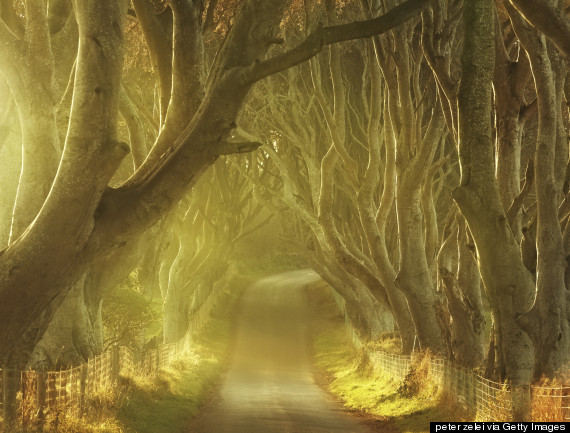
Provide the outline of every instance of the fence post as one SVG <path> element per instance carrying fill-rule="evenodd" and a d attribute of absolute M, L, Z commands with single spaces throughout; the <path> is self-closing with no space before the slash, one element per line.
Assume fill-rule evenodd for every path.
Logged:
<path fill-rule="evenodd" d="M 444 391 L 448 394 L 451 394 L 450 373 L 449 368 L 449 363 L 447 359 L 444 359 L 443 364 L 443 387 Z"/>
<path fill-rule="evenodd" d="M 45 415 L 44 411 L 46 406 L 46 400 L 47 374 L 43 371 L 37 373 L 37 404 L 38 406 L 37 417 L 42 425 L 45 419 Z"/>
<path fill-rule="evenodd" d="M 119 378 L 120 364 L 120 358 L 119 347 L 115 344 L 111 349 L 111 380 L 112 384 L 116 384 L 117 383 Z"/>
<path fill-rule="evenodd" d="M 561 400 L 562 416 L 562 420 L 560 421 L 566 421 L 570 420 L 570 402 L 569 398 L 568 389 L 567 387 L 563 387 L 561 390 Z"/>
<path fill-rule="evenodd" d="M 450 391 L 456 401 L 458 401 L 458 380 L 456 372 L 456 370 L 451 362 L 449 362 L 450 380 Z"/>
<path fill-rule="evenodd" d="M 79 399 L 80 405 L 79 409 L 80 417 L 82 417 L 84 413 L 85 409 L 86 392 L 87 388 L 88 370 L 88 365 L 89 364 L 85 363 L 80 366 L 80 395 Z"/>
<path fill-rule="evenodd" d="M 47 404 L 48 408 L 56 407 L 56 399 L 57 395 L 56 384 L 56 378 L 54 372 L 49 373 L 48 371 L 47 376 L 46 384 L 47 383 L 46 389 L 47 399 Z"/>
<path fill-rule="evenodd" d="M 2 379 L 3 395 L 4 427 L 10 428 L 13 427 L 16 420 L 17 406 L 17 393 L 20 387 L 20 371 L 3 369 L 2 371 L 3 377 Z"/>
<path fill-rule="evenodd" d="M 472 371 L 470 374 L 471 390 L 470 398 L 472 407 L 477 408 L 477 384 L 476 375 L 477 374 Z"/>

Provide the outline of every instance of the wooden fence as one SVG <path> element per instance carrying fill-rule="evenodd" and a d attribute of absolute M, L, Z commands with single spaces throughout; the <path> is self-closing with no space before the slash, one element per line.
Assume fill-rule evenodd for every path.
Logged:
<path fill-rule="evenodd" d="M 44 422 L 47 413 L 64 412 L 80 418 L 84 415 L 87 401 L 96 398 L 99 393 L 111 390 L 117 393 L 120 382 L 119 377 L 132 377 L 138 374 L 153 374 L 175 359 L 185 354 L 191 347 L 192 336 L 199 331 L 208 319 L 218 299 L 223 291 L 225 284 L 215 284 L 213 290 L 197 312 L 193 314 L 187 334 L 176 343 L 163 344 L 154 349 L 138 354 L 126 347 L 115 346 L 100 355 L 90 359 L 85 363 L 67 370 L 43 372 L 27 370 L 0 369 L 0 432 L 11 433 L 17 430 L 26 430 L 29 426 Z"/>

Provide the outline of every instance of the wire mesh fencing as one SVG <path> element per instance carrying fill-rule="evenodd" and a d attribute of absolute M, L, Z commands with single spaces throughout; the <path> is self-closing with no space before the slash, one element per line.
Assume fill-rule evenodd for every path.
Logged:
<path fill-rule="evenodd" d="M 490 380 L 469 369 L 447 359 L 431 357 L 429 361 L 429 378 L 439 389 L 465 408 L 472 414 L 474 420 L 495 422 L 519 420 L 522 418 L 534 421 L 570 421 L 570 387 L 560 386 L 515 386 Z M 385 374 L 397 381 L 403 382 L 414 366 L 414 355 L 403 355 L 390 353 L 376 349 L 368 349 L 368 355 L 374 370 Z M 352 323 L 345 313 L 344 301 L 335 291 L 331 289 L 336 302 L 345 319 L 345 325 L 348 338 L 353 342 L 356 348 L 367 348 L 358 336 Z"/>
<path fill-rule="evenodd" d="M 538 421 L 570 421 L 570 387 L 562 386 L 541 386 L 541 387 L 531 387 L 531 403 L 532 419 Z"/>
<path fill-rule="evenodd" d="M 191 319 L 186 335 L 177 342 L 164 344 L 138 354 L 129 348 L 116 346 L 78 366 L 65 370 L 44 372 L 29 370 L 0 369 L 0 432 L 10 433 L 19 429 L 25 429 L 44 421 L 48 413 L 62 413 L 80 418 L 85 414 L 87 402 L 95 399 L 101 393 L 110 392 L 118 392 L 121 384 L 120 377 L 130 377 L 153 374 L 187 353 L 191 346 L 193 335 L 202 328 L 211 315 L 217 301 L 223 291 L 223 284 L 215 286 L 207 298 Z"/>

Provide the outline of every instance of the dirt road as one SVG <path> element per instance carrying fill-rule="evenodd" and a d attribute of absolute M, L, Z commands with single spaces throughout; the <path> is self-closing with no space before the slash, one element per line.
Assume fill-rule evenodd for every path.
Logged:
<path fill-rule="evenodd" d="M 307 334 L 307 310 L 302 290 L 303 285 L 318 278 L 313 271 L 295 271 L 264 278 L 246 290 L 237 322 L 237 336 L 230 366 L 217 395 L 206 405 L 187 431 L 210 433 L 322 433 L 339 432 L 364 433 L 369 431 L 354 418 L 347 415 L 339 404 L 331 400 L 321 388 L 313 382 Z"/>

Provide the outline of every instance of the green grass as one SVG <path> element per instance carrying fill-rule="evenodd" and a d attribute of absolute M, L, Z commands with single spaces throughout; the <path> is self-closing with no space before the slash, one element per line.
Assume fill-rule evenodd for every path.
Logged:
<path fill-rule="evenodd" d="M 132 380 L 117 415 L 126 432 L 135 433 L 174 433 L 182 431 L 196 414 L 208 395 L 209 391 L 219 378 L 224 368 L 232 335 L 232 320 L 239 296 L 250 280 L 242 277 L 235 277 L 231 284 L 232 291 L 223 294 L 211 318 L 197 336 L 195 336 L 192 351 L 174 362 L 166 369 L 160 371 L 158 375 L 150 377 L 137 377 Z"/>
<path fill-rule="evenodd" d="M 388 429 L 396 430 L 402 432 L 428 432 L 430 421 L 443 421 L 458 420 L 457 408 L 451 404 L 438 392 L 437 387 L 428 380 L 424 369 L 420 367 L 412 381 L 420 385 L 411 390 L 386 374 L 373 368 L 364 350 L 355 350 L 345 332 L 344 321 L 326 287 L 321 284 L 315 284 L 307 290 L 313 313 L 312 327 L 313 333 L 313 346 L 315 366 L 331 392 L 342 400 L 347 408 L 363 412 L 389 425 Z M 376 343 L 374 347 L 383 346 L 393 349 L 393 342 Z"/>

